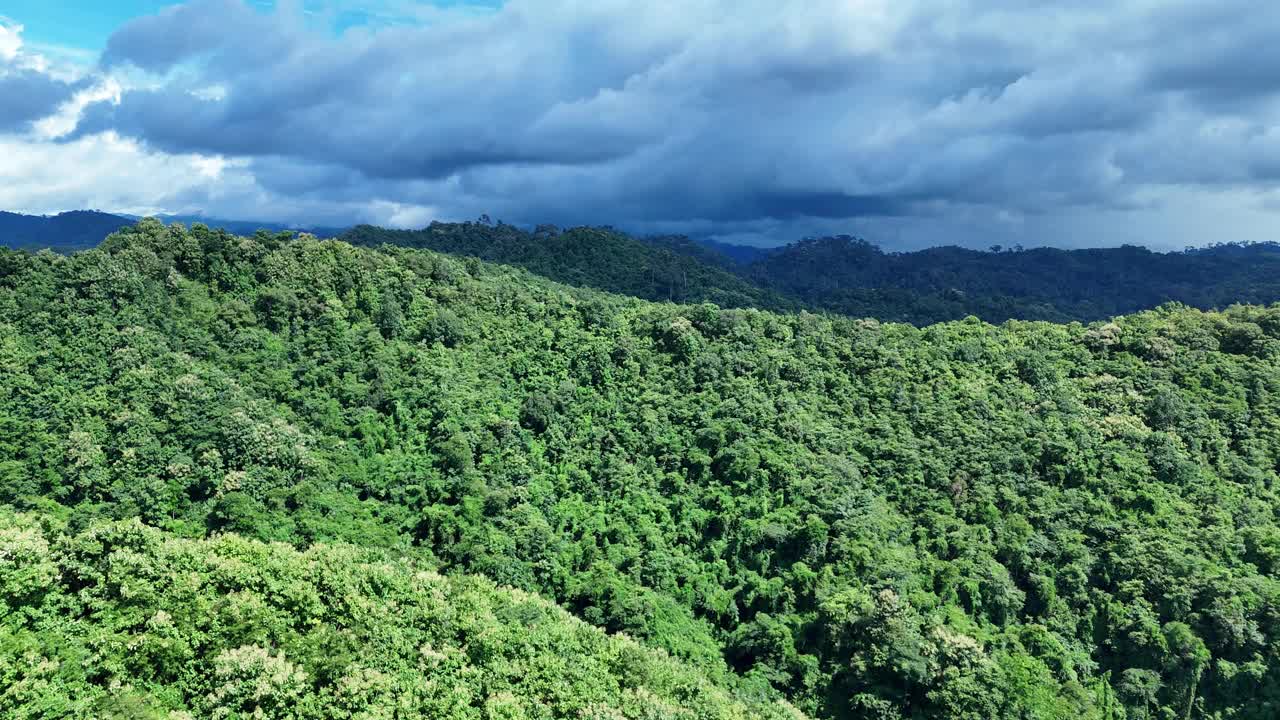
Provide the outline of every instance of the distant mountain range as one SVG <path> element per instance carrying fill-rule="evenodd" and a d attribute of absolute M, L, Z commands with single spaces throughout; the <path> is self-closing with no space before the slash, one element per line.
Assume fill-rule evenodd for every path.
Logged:
<path fill-rule="evenodd" d="M 350 229 L 308 228 L 304 231 L 365 246 L 392 245 L 423 249 L 520 267 L 562 283 L 654 300 L 788 311 L 818 311 L 924 325 L 973 315 L 993 323 L 1006 320 L 1093 321 L 1175 302 L 1211 310 L 1239 303 L 1268 304 L 1280 301 L 1280 245 L 1272 243 L 1219 245 L 1180 252 L 1162 253 L 1135 246 L 1077 250 L 1046 249 L 982 251 L 947 246 L 905 253 L 886 252 L 869 242 L 848 236 L 808 239 L 778 248 L 762 249 L 675 236 L 637 238 L 609 227 L 581 227 L 564 230 L 547 225 L 528 230 L 498 222 L 434 223 L 420 230 L 390 230 L 364 224 Z M 109 234 L 134 223 L 138 218 L 91 211 L 78 211 L 43 217 L 0 213 L 0 244 L 23 249 L 53 248 L 64 253 L 92 247 Z M 304 229 L 264 222 L 219 220 L 193 216 L 162 216 L 166 222 L 201 223 L 243 235 L 259 231 L 300 231 Z"/>
<path fill-rule="evenodd" d="M 1140 246 L 1069 250 L 1046 248 L 989 252 L 951 246 L 891 254 L 863 240 L 845 236 L 805 240 L 785 247 L 745 266 L 740 272 L 745 278 L 811 306 L 842 314 L 926 324 L 973 315 L 994 322 L 1016 319 L 1062 322 L 1099 320 L 1177 302 L 1204 309 L 1224 308 L 1237 303 L 1268 304 L 1280 301 L 1280 243 L 1225 244 L 1179 252 L 1156 252 Z"/>
<path fill-rule="evenodd" d="M 808 239 L 776 249 L 747 248 L 671 236 L 638 239 L 609 228 L 578 228 L 562 231 L 547 225 L 530 232 L 506 224 L 436 223 L 420 231 L 397 231 L 358 225 L 340 238 L 360 245 L 394 244 L 519 266 L 561 282 L 650 299 L 791 311 L 803 309 L 923 325 L 972 316 L 993 322 L 1008 320 L 1092 321 L 1176 302 L 1207 309 L 1242 303 L 1267 304 L 1280 301 L 1280 244 L 1222 245 L 1182 252 L 1161 253 L 1135 246 L 1079 250 L 1043 248 L 995 252 L 946 247 L 903 253 L 886 252 L 870 243 L 848 236 Z"/>
<path fill-rule="evenodd" d="M 94 247 L 108 235 L 122 228 L 135 224 L 142 217 L 88 210 L 64 212 L 56 215 L 29 215 L 0 211 L 0 245 L 20 249 L 36 250 L 47 248 L 62 252 L 71 252 Z M 168 223 L 177 222 L 188 225 L 200 223 L 241 235 L 252 234 L 260 229 L 271 231 L 305 231 L 321 237 L 333 237 L 343 233 L 345 228 L 300 228 L 272 222 L 228 220 L 189 215 L 162 215 L 158 217 Z"/>
<path fill-rule="evenodd" d="M 52 216 L 34 216 L 0 211 L 0 244 L 19 249 L 36 249 L 49 248 L 62 251 L 72 251 L 94 247 L 108 235 L 135 222 L 131 218 L 94 211 L 71 211 Z"/>

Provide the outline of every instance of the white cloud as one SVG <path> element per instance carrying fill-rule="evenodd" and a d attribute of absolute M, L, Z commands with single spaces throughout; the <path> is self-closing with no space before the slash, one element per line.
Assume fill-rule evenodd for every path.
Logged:
<path fill-rule="evenodd" d="M 319 226 L 339 226 L 358 221 L 397 227 L 421 226 L 436 218 L 447 217 L 438 208 L 364 198 L 334 200 L 322 197 L 300 198 L 282 197 L 261 186 L 249 170 L 247 161 L 190 154 L 172 154 L 150 151 L 140 143 L 109 132 L 64 143 L 49 143 L 32 138 L 0 137 L 0 209 L 36 214 L 51 214 L 71 209 L 95 209 L 139 215 L 179 213 Z"/>
<path fill-rule="evenodd" d="M 16 59 L 23 45 L 21 34 L 25 30 L 23 26 L 7 20 L 0 15 L 0 61 L 11 62 Z"/>
<path fill-rule="evenodd" d="M 133 211 L 162 209 L 165 198 L 197 186 L 203 179 L 191 172 L 189 160 L 180 157 L 149 153 L 135 141 L 106 133 L 61 145 L 22 138 L 0 138 L 0 155 L 6 159 L 0 166 L 0 207 L 30 212 L 50 213 L 72 208 L 104 208 Z"/>
<path fill-rule="evenodd" d="M 123 88 L 115 78 L 105 78 L 75 93 L 69 100 L 58 107 L 54 113 L 35 122 L 31 130 L 35 137 L 44 140 L 52 140 L 63 137 L 75 129 L 85 108 L 90 104 L 103 102 L 118 103 Z"/>

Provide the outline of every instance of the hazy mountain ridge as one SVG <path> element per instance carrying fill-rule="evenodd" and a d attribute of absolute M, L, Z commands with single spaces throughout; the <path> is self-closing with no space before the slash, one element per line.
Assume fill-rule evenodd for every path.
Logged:
<path fill-rule="evenodd" d="M 635 237 L 610 227 L 559 228 L 541 225 L 531 231 L 499 222 L 435 223 L 421 230 L 392 230 L 363 224 L 347 230 L 333 228 L 293 229 L 279 224 L 216 220 L 192 216 L 167 216 L 166 221 L 204 224 L 245 235 L 260 229 L 276 232 L 304 232 L 370 246 L 388 243 L 515 265 L 560 282 L 658 301 L 712 302 L 725 307 L 753 307 L 782 311 L 810 310 L 924 325 L 973 315 L 994 323 L 1010 319 L 1089 322 L 1178 302 L 1203 309 L 1224 308 L 1234 303 L 1267 304 L 1280 301 L 1280 244 L 1223 244 L 1177 252 L 1158 252 L 1135 246 L 1071 250 L 1046 248 L 985 251 L 949 246 L 909 252 L 887 252 L 866 241 L 847 236 L 808 239 L 771 249 L 747 248 L 680 236 Z M 131 218 L 93 212 L 74 212 L 46 218 L 0 213 L 0 243 L 25 248 L 85 249 L 96 243 L 92 239 L 133 223 Z"/>
<path fill-rule="evenodd" d="M 71 211 L 49 216 L 36 216 L 0 211 L 0 246 L 35 250 L 46 248 L 68 251 L 92 248 L 110 233 L 133 224 L 136 220 L 123 216 L 93 211 Z"/>

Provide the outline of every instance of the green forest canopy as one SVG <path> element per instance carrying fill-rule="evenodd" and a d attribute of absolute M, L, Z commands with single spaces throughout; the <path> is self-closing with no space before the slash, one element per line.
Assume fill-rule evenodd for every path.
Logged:
<path fill-rule="evenodd" d="M 341 635 L 344 608 L 319 613 L 284 597 L 248 601 L 245 628 L 143 668 L 82 647 L 150 634 L 151 608 L 189 616 L 179 635 L 212 633 L 201 592 L 165 584 L 264 547 L 223 533 L 300 548 L 260 574 L 351 558 L 352 573 L 392 574 L 392 586 L 422 567 L 475 575 L 550 599 L 588 623 L 674 655 L 682 665 L 656 664 L 723 689 L 725 706 L 777 710 L 772 694 L 819 718 L 1274 718 L 1280 710 L 1280 532 L 1275 478 L 1280 451 L 1280 308 L 1240 306 L 1212 313 L 1174 305 L 1096 325 L 963 321 L 921 328 L 837 317 L 647 302 L 557 285 L 523 271 L 401 247 L 370 248 L 262 233 L 250 239 L 147 221 L 73 257 L 0 251 L 0 499 L 21 514 L 5 521 L 5 541 L 28 549 L 0 553 L 4 601 L 0 650 L 12 658 L 75 658 L 81 669 L 61 677 L 85 703 L 127 687 L 145 707 L 211 712 L 219 659 L 234 651 L 261 672 L 307 675 L 297 691 L 318 699 L 375 660 L 394 682 L 434 679 L 414 657 L 363 639 L 411 633 L 409 618 L 365 617 L 348 664 L 320 672 L 301 624 L 313 619 Z M 588 683 L 619 713 L 641 688 L 675 704 L 689 701 L 668 683 L 626 680 L 602 658 Z M 431 580 L 456 613 L 471 611 L 447 598 L 470 587 L 499 606 L 522 602 L 476 579 Z M 489 700 L 487 674 L 509 672 L 500 664 L 465 676 L 473 711 Z M 517 618 L 497 617 L 495 633 L 540 652 Z M 19 697 L 16 717 L 58 717 L 40 698 Z M 115 532 L 145 537 L 128 553 L 96 546 Z M 182 668 L 196 656 L 216 670 L 194 681 Z M 46 593 L 23 592 L 23 577 L 56 578 Z M 569 704 L 527 711 L 557 718 Z"/>
<path fill-rule="evenodd" d="M 0 608 L 5 634 L 0 646 L 0 714 L 7 718 L 42 717 L 148 719 L 285 717 L 312 720 L 367 718 L 714 718 L 726 720 L 754 717 L 801 720 L 801 714 L 775 701 L 743 701 L 660 652 L 591 627 L 541 599 L 468 576 L 444 577 L 403 556 L 348 546 L 317 545 L 304 552 L 223 534 L 208 541 L 179 539 L 133 520 L 101 524 L 73 536 L 43 527 L 40 517 L 0 514 Z"/>
<path fill-rule="evenodd" d="M 342 235 L 341 240 L 375 247 L 383 243 L 419 248 L 517 266 L 561 282 L 659 301 L 712 302 L 723 307 L 747 307 L 792 312 L 805 309 L 923 325 L 975 316 L 994 323 L 1007 320 L 1092 321 L 1150 309 L 1172 300 L 1203 309 L 1219 309 L 1241 302 L 1268 304 L 1280 300 L 1280 244 L 1228 244 L 1165 254 L 1134 246 L 1069 250 L 1046 248 L 982 251 L 949 246 L 913 252 L 886 252 L 868 242 L 847 236 L 811 239 L 744 255 L 745 248 L 698 242 L 678 236 L 635 238 L 611 228 L 575 228 L 564 231 L 545 225 L 530 232 L 499 222 L 434 223 L 420 231 L 407 231 L 358 226 Z"/>

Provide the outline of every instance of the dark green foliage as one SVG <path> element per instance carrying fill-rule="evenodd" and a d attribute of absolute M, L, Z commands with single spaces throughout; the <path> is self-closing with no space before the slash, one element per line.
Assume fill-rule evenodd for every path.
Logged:
<path fill-rule="evenodd" d="M 1038 249 L 986 252 L 943 246 L 917 252 L 886 253 L 868 242 L 847 237 L 808 240 L 789 245 L 752 262 L 742 272 L 748 278 L 815 307 L 844 314 L 923 324 L 960 319 L 970 314 L 992 322 L 1007 320 L 1093 321 L 1149 309 L 1172 300 L 1204 309 L 1223 308 L 1236 302 L 1271 303 L 1280 299 L 1280 244 L 1226 245 L 1177 253 L 1157 253 L 1137 246 L 1080 250 Z M 1247 344 L 1256 336 L 1248 328 L 1237 328 L 1230 342 Z"/>
<path fill-rule="evenodd" d="M 1280 308 L 1240 306 L 1212 313 L 1175 305 L 1102 324 L 982 323 L 974 319 L 923 328 L 822 316 L 649 303 L 556 285 L 523 272 L 395 246 L 370 249 L 264 233 L 251 238 L 144 222 L 77 256 L 0 254 L 0 500 L 82 537 L 99 537 L 109 521 L 136 517 L 170 535 L 199 538 L 225 530 L 292 544 L 350 543 L 539 592 L 592 624 L 670 651 L 716 682 L 764 697 L 770 685 L 811 715 L 836 718 L 1198 718 L 1264 720 L 1280 714 L 1280 496 Z M 313 677 L 337 676 L 369 646 L 319 635 L 285 656 Z M 84 563 L 113 568 L 110 602 L 146 597 L 154 576 L 128 553 L 103 566 L 91 551 Z M 119 706 L 172 708 L 184 685 L 158 673 Z M 48 620 L 19 648 L 61 646 L 58 633 L 98 631 Z M 10 589 L 16 623 L 43 606 L 40 591 Z M 85 681 L 101 690 L 120 678 L 157 670 L 107 667 Z M 87 603 L 75 581 L 60 580 L 67 602 Z M 137 629 L 150 616 L 121 611 Z"/>
<path fill-rule="evenodd" d="M 347 242 L 374 247 L 386 244 L 430 250 L 526 268 L 532 272 L 560 282 L 659 301 L 688 302 L 713 302 L 726 307 L 757 307 L 769 309 L 797 309 L 799 304 L 756 286 L 717 264 L 716 256 L 688 242 L 675 244 L 639 241 L 613 229 L 583 227 L 561 231 L 553 226 L 540 226 L 532 233 L 509 225 L 478 222 L 436 223 L 420 231 L 396 231 L 364 225 L 353 228 L 340 237 Z"/>
<path fill-rule="evenodd" d="M 872 244 L 846 236 L 806 240 L 765 252 L 670 236 L 634 239 L 612 229 L 577 228 L 563 232 L 546 225 L 531 233 L 500 223 L 435 224 L 421 231 L 392 231 L 362 225 L 343 235 L 346 241 L 373 246 L 384 243 L 420 248 L 519 266 L 557 281 L 649 299 L 682 302 L 712 301 L 722 306 L 785 310 L 809 309 L 923 325 L 975 316 L 994 323 L 1014 319 L 1062 322 L 1099 320 L 1178 302 L 1204 309 L 1223 308 L 1237 302 L 1266 304 L 1280 300 L 1280 244 L 1223 245 L 1177 253 L 1159 253 L 1135 246 L 1082 250 L 1036 249 L 987 252 L 944 246 L 916 252 L 886 253 Z M 1261 329 L 1241 326 L 1224 342 L 1246 348 L 1260 337 Z"/>

